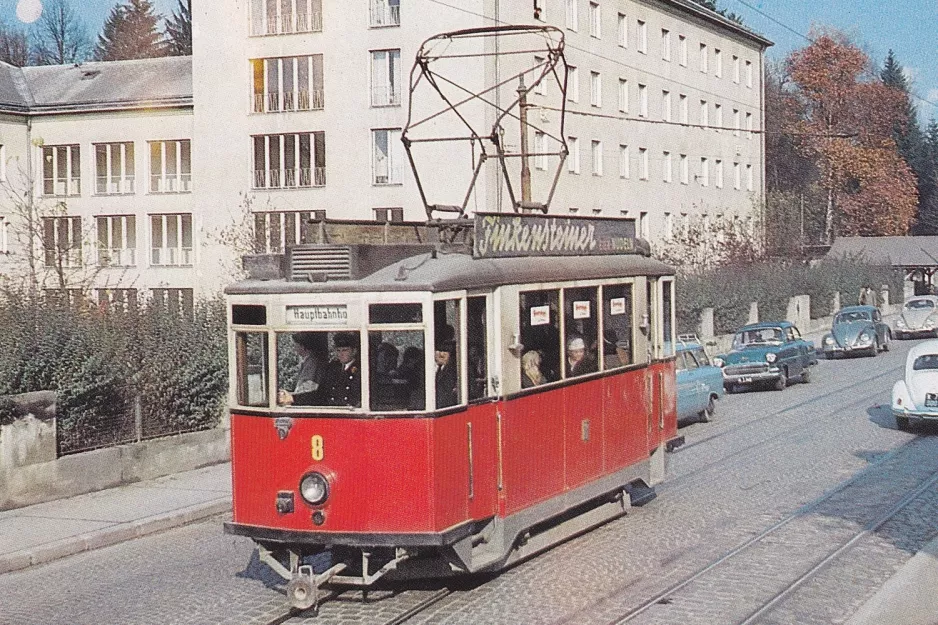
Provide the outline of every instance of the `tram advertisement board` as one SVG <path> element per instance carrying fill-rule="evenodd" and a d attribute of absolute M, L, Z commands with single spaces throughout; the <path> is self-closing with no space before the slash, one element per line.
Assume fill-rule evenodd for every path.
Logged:
<path fill-rule="evenodd" d="M 527 256 L 574 256 L 636 253 L 640 250 L 636 240 L 635 221 L 628 219 L 558 217 L 543 215 L 495 214 L 476 214 L 474 224 L 474 255 L 479 258 L 497 258 Z"/>

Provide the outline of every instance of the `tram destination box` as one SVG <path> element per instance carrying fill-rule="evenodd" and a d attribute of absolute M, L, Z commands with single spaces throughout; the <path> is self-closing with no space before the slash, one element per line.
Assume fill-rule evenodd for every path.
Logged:
<path fill-rule="evenodd" d="M 630 219 L 561 217 L 546 215 L 525 215 L 502 213 L 475 214 L 474 229 L 474 255 L 478 258 L 490 258 L 552 256 L 582 256 L 620 254 L 631 254 L 650 255 L 650 245 L 636 236 L 635 220 Z"/>

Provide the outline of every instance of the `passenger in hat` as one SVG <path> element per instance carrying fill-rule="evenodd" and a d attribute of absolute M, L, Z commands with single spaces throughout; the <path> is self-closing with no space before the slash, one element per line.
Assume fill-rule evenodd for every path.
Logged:
<path fill-rule="evenodd" d="M 328 363 L 320 386 L 324 405 L 360 407 L 361 403 L 361 370 L 358 358 L 358 337 L 355 333 L 347 332 L 336 333 L 333 342 L 336 356 Z"/>
<path fill-rule="evenodd" d="M 435 348 L 434 359 L 437 366 L 435 377 L 436 399 L 436 405 L 437 409 L 456 405 L 458 401 L 458 378 L 454 353 L 456 349 L 456 341 L 451 339 L 438 340 Z"/>
<path fill-rule="evenodd" d="M 323 376 L 325 367 L 326 337 L 325 333 L 309 332 L 297 332 L 292 334 L 294 349 L 301 359 L 293 392 L 282 389 L 278 389 L 278 404 L 283 406 L 298 405 L 306 406 L 319 404 L 318 393 Z"/>
<path fill-rule="evenodd" d="M 572 377 L 594 372 L 597 370 L 596 361 L 587 355 L 585 342 L 582 337 L 576 336 L 568 339 L 566 347 L 567 361 L 567 369 L 568 377 Z"/>
<path fill-rule="evenodd" d="M 629 351 L 630 347 L 628 340 L 619 340 L 616 331 L 612 329 L 605 329 L 603 338 L 605 361 L 605 368 L 607 369 L 630 364 L 631 360 Z"/>

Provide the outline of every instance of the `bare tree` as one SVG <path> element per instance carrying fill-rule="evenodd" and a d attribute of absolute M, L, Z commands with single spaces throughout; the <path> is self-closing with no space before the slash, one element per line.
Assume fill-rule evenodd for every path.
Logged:
<path fill-rule="evenodd" d="M 68 0 L 48 0 L 36 30 L 38 39 L 36 47 L 36 59 L 39 64 L 68 64 L 84 61 L 88 56 L 91 49 L 91 42 L 83 22 Z"/>
<path fill-rule="evenodd" d="M 0 61 L 8 63 L 17 67 L 22 67 L 30 64 L 31 58 L 31 49 L 29 36 L 26 31 L 10 25 L 0 22 Z"/>

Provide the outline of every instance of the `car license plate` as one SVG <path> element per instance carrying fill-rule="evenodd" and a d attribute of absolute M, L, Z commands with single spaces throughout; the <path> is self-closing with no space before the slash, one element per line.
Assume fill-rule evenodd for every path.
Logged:
<path fill-rule="evenodd" d="M 739 383 L 751 383 L 752 381 L 752 377 L 743 377 L 739 379 Z"/>
<path fill-rule="evenodd" d="M 925 407 L 938 407 L 938 394 L 928 393 L 927 392 L 924 403 Z"/>

